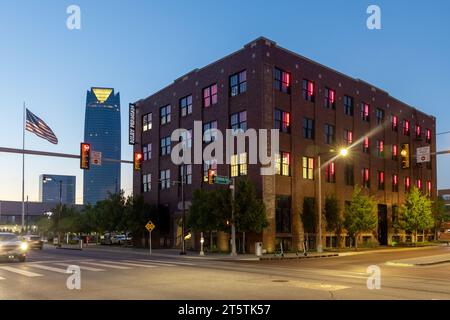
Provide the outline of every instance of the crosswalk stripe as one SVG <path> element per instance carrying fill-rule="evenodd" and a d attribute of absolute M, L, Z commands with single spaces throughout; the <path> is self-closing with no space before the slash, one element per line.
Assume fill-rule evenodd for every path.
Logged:
<path fill-rule="evenodd" d="M 28 277 L 39 277 L 43 275 L 39 274 L 24 270 L 7 266 L 1 266 L 0 269 L 3 270 L 22 275 Z"/>
<path fill-rule="evenodd" d="M 56 265 L 65 266 L 67 267 L 73 265 L 79 266 L 80 269 L 83 270 L 96 272 L 100 272 L 105 271 L 104 269 L 100 269 L 91 267 L 84 266 L 80 266 L 77 264 L 61 263 L 55 263 Z"/>
<path fill-rule="evenodd" d="M 67 274 L 68 273 L 66 269 L 55 268 L 53 267 L 37 264 L 30 264 L 27 266 L 40 269 L 54 272 L 59 273 Z"/>
<path fill-rule="evenodd" d="M 108 263 L 108 264 L 84 261 L 83 260 L 82 264 L 86 264 L 93 265 L 101 267 L 103 267 L 117 269 L 125 270 L 128 269 L 132 269 L 129 267 L 114 265 Z"/>
<path fill-rule="evenodd" d="M 147 262 L 164 263 L 168 263 L 178 265 L 180 265 L 195 266 L 195 264 L 185 262 L 171 261 L 165 261 L 149 259 L 139 259 L 139 261 Z"/>
<path fill-rule="evenodd" d="M 154 263 L 151 261 L 145 261 L 145 264 L 156 266 L 161 266 L 174 267 L 177 265 L 166 263 Z M 134 263 L 137 261 L 133 260 L 121 260 L 128 263 Z M 143 260 L 142 262 L 144 262 Z"/>
<path fill-rule="evenodd" d="M 153 265 L 143 264 L 132 263 L 122 262 L 114 261 L 115 264 L 123 265 L 127 266 L 138 267 L 142 267 L 153 268 L 157 266 Z M 101 261 L 107 263 L 109 262 L 107 261 Z"/>

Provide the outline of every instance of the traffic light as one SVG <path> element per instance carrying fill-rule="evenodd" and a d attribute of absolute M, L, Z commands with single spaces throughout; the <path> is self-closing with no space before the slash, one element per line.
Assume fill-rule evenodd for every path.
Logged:
<path fill-rule="evenodd" d="M 90 144 L 86 143 L 81 143 L 80 150 L 80 168 L 84 170 L 89 170 L 90 168 Z"/>
<path fill-rule="evenodd" d="M 140 152 L 134 152 L 134 170 L 136 171 L 140 171 L 141 169 L 142 162 L 143 158 L 143 154 Z"/>
<path fill-rule="evenodd" d="M 410 168 L 410 155 L 409 144 L 402 144 L 401 149 L 401 160 L 402 168 L 405 169 Z"/>
<path fill-rule="evenodd" d="M 214 184 L 215 182 L 216 171 L 212 169 L 208 169 L 208 184 Z"/>

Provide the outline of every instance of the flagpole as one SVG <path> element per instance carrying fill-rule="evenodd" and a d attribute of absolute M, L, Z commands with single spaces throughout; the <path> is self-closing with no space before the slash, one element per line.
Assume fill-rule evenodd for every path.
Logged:
<path fill-rule="evenodd" d="M 22 232 L 24 231 L 24 227 L 25 209 L 25 199 L 24 195 L 25 191 L 25 152 L 24 154 L 25 146 L 25 101 L 23 104 L 23 146 L 22 151 L 23 149 L 22 158 L 22 229 L 21 227 Z"/>

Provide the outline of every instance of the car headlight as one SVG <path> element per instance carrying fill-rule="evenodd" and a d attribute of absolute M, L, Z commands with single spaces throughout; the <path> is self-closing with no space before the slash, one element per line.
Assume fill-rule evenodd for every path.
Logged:
<path fill-rule="evenodd" d="M 28 250 L 28 244 L 24 242 L 22 244 L 21 242 L 20 248 L 23 252 L 24 251 Z"/>

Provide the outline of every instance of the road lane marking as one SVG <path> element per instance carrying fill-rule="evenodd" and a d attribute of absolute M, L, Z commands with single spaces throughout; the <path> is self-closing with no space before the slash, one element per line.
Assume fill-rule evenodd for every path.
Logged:
<path fill-rule="evenodd" d="M 185 262 L 171 261 L 165 261 L 149 259 L 138 259 L 139 261 L 146 262 L 164 263 L 168 263 L 173 264 L 180 265 L 195 266 L 195 264 Z"/>
<path fill-rule="evenodd" d="M 53 267 L 37 264 L 31 264 L 28 266 L 32 267 L 48 271 L 50 271 L 58 273 L 66 274 L 68 273 L 66 269 L 55 268 Z"/>
<path fill-rule="evenodd" d="M 2 280 L 7 280 L 5 278 L 1 277 L 0 278 L 0 282 Z"/>
<path fill-rule="evenodd" d="M 93 262 L 85 261 L 83 261 L 82 264 L 87 264 L 101 267 L 117 269 L 124 270 L 132 269 L 129 267 L 121 266 L 109 264 Z"/>
<path fill-rule="evenodd" d="M 7 266 L 1 266 L 0 269 L 3 270 L 8 271 L 14 273 L 15 273 L 28 277 L 39 277 L 43 275 L 39 274 L 24 270 Z"/>
<path fill-rule="evenodd" d="M 136 267 L 143 267 L 152 268 L 156 267 L 155 265 L 141 264 L 134 263 L 130 263 L 124 262 L 114 261 L 114 264 L 129 266 Z M 109 263 L 109 261 L 100 261 L 103 263 Z"/>
<path fill-rule="evenodd" d="M 172 267 L 176 267 L 176 265 L 174 264 L 165 263 L 161 263 L 157 262 L 158 263 L 154 263 L 151 261 L 145 261 L 145 263 L 150 265 L 157 266 L 163 266 Z M 121 260 L 128 263 L 134 263 L 137 261 L 133 260 Z M 143 260 L 142 262 L 144 262 Z"/>
<path fill-rule="evenodd" d="M 296 281 L 292 281 L 291 283 L 297 287 L 308 289 L 324 291 L 337 291 L 351 288 L 351 287 L 340 285 L 325 284 L 319 283 L 312 283 Z"/>
<path fill-rule="evenodd" d="M 101 269 L 85 266 L 79 266 L 81 270 L 91 271 L 96 272 L 102 272 L 107 270 Z M 57 265 L 69 267 L 69 266 L 74 265 L 78 266 L 78 264 L 61 263 L 54 263 Z"/>

